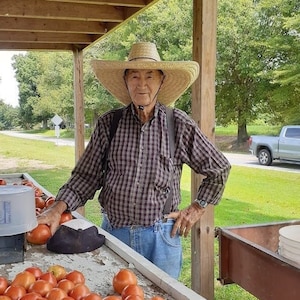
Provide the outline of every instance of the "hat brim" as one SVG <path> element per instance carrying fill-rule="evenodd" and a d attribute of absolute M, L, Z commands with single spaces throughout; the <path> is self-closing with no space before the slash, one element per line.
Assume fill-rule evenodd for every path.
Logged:
<path fill-rule="evenodd" d="M 197 62 L 193 61 L 177 61 L 173 62 L 163 61 L 123 61 L 93 60 L 91 63 L 96 76 L 102 85 L 116 98 L 125 105 L 127 105 L 132 102 L 126 87 L 123 76 L 126 69 L 162 70 L 165 76 L 164 83 L 158 94 L 158 101 L 167 106 L 175 102 L 191 85 L 196 79 L 199 73 L 199 66 Z"/>

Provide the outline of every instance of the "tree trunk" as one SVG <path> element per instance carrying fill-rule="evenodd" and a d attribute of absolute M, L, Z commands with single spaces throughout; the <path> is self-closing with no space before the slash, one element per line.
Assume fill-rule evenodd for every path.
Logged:
<path fill-rule="evenodd" d="M 237 144 L 240 145 L 246 142 L 248 139 L 247 127 L 246 123 L 242 123 L 244 124 L 239 124 L 238 127 L 238 133 L 237 140 Z"/>

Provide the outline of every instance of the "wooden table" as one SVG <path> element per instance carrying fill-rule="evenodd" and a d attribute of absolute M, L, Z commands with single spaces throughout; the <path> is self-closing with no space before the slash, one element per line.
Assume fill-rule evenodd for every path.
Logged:
<path fill-rule="evenodd" d="M 91 290 L 101 294 L 103 296 L 113 293 L 112 280 L 115 273 L 122 268 L 130 268 L 138 276 L 138 282 L 144 290 L 145 294 L 145 299 L 149 299 L 155 295 L 159 295 L 168 300 L 206 300 L 204 298 L 167 274 L 122 242 L 100 228 L 98 228 L 100 233 L 105 236 L 105 244 L 100 248 L 94 251 L 80 254 L 58 254 L 48 251 L 44 245 L 40 246 L 28 244 L 24 256 L 24 261 L 5 265 L 0 265 L 0 275 L 5 276 L 11 280 L 19 272 L 30 266 L 38 266 L 45 272 L 50 265 L 58 264 L 63 266 L 68 270 L 72 270 L 76 269 L 80 271 L 85 275 L 86 283 Z M 8 183 L 21 181 L 23 179 L 29 179 L 37 186 L 43 189 L 45 194 L 50 195 L 50 193 L 41 186 L 31 177 L 26 174 L 0 174 L 0 178 L 6 178 Z M 73 214 L 75 218 L 84 218 L 75 211 Z"/>

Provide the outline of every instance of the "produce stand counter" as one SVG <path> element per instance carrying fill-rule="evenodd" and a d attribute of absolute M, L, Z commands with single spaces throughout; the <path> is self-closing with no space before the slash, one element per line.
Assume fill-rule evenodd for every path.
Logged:
<path fill-rule="evenodd" d="M 58 254 L 48 251 L 45 245 L 35 245 L 25 244 L 24 261 L 20 262 L 0 265 L 0 275 L 7 277 L 10 281 L 16 274 L 31 266 L 36 266 L 46 271 L 49 266 L 57 264 L 61 265 L 68 270 L 79 270 L 85 275 L 86 283 L 90 290 L 105 296 L 113 293 L 112 278 L 121 268 L 129 268 L 137 275 L 138 283 L 143 289 L 145 293 L 145 299 L 149 299 L 157 294 L 167 300 L 198 300 L 206 299 L 201 296 L 178 281 L 172 278 L 142 256 L 114 237 L 100 228 L 98 228 L 100 233 L 105 236 L 105 244 L 101 247 L 91 252 L 76 254 Z M 30 176 L 26 173 L 21 174 L 0 174 L 0 178 L 4 178 L 8 184 L 18 183 L 25 179 L 29 179 L 36 186 L 42 189 L 46 196 L 52 195 L 41 186 Z M 74 211 L 73 216 L 76 218 L 84 218 Z"/>
<path fill-rule="evenodd" d="M 299 299 L 300 291 L 300 265 L 278 254 L 279 238 L 279 229 L 284 226 L 300 224 L 300 220 L 293 220 L 293 221 L 262 224 L 247 226 L 217 228 L 217 234 L 219 241 L 219 280 L 224 285 L 232 283 L 237 284 L 261 300 L 280 300 L 284 299 L 293 300 Z"/>

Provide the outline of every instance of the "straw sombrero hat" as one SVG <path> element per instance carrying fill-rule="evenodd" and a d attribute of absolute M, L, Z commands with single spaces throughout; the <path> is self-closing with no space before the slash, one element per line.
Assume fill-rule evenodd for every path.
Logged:
<path fill-rule="evenodd" d="M 158 94 L 158 101 L 165 105 L 169 105 L 174 102 L 188 89 L 198 76 L 199 72 L 199 66 L 197 62 L 193 61 L 161 61 L 155 44 L 147 42 L 141 42 L 139 43 L 133 44 L 127 61 L 92 60 L 92 66 L 94 71 L 101 84 L 114 96 L 121 102 L 126 105 L 132 102 L 127 90 L 124 80 L 124 71 L 127 69 L 148 69 L 153 70 L 155 69 L 163 71 L 165 77 L 164 82 Z"/>

